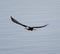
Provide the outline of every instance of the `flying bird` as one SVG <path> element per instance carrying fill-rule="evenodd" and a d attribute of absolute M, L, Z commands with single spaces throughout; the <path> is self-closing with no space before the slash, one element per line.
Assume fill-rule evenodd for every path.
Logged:
<path fill-rule="evenodd" d="M 36 26 L 33 27 L 25 25 L 21 23 L 15 19 L 11 16 L 10 17 L 12 21 L 13 22 L 24 27 L 26 27 L 24 28 L 30 31 L 36 30 L 34 29 L 37 28 L 42 28 L 47 26 L 48 24 L 42 26 L 38 26 L 34 27 Z"/>

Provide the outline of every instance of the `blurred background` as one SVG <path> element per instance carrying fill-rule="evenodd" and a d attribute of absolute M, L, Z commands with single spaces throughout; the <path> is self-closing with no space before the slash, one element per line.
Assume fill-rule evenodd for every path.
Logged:
<path fill-rule="evenodd" d="M 60 23 L 59 25 L 60 21 L 60 0 L 0 0 L 0 54 L 60 54 Z M 27 25 L 31 26 L 35 26 L 49 24 L 47 27 L 39 29 L 36 30 L 31 32 L 32 31 L 28 31 L 24 29 L 24 28 L 19 25 L 15 24 L 11 21 L 10 16 L 12 16 L 20 22 Z"/>

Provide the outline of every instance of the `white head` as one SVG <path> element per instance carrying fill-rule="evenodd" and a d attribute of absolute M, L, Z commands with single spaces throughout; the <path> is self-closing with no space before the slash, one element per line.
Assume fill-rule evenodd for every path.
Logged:
<path fill-rule="evenodd" d="M 28 30 L 29 28 L 30 27 L 26 27 L 24 28 Z"/>

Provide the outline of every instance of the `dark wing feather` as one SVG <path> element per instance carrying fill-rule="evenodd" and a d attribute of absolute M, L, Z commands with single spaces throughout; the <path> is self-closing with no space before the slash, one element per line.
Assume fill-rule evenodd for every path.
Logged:
<path fill-rule="evenodd" d="M 24 25 L 19 22 L 11 16 L 12 17 L 10 17 L 13 22 L 17 24 L 21 25 L 25 27 L 27 27 L 27 25 Z"/>
<path fill-rule="evenodd" d="M 34 28 L 42 28 L 47 26 L 48 24 L 41 26 L 31 27 Z"/>

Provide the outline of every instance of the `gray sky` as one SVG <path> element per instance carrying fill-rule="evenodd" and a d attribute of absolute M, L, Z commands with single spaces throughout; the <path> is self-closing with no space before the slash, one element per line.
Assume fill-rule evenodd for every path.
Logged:
<path fill-rule="evenodd" d="M 60 54 L 60 31 L 59 27 L 60 29 L 60 23 L 59 25 L 60 21 L 60 1 L 58 0 L 0 0 L 0 54 Z M 37 31 L 31 31 L 33 32 L 25 30 L 24 28 L 20 26 L 15 24 L 10 20 L 10 16 L 12 16 L 16 19 L 22 23 L 27 25 L 34 26 L 49 24 L 47 27 L 40 29 L 35 30 Z"/>

